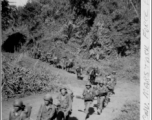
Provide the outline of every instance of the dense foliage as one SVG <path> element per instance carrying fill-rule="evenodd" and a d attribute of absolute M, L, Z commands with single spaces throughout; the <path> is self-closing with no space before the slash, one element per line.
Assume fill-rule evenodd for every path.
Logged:
<path fill-rule="evenodd" d="M 57 56 L 62 63 L 63 58 L 67 58 L 65 59 L 74 58 L 75 65 L 80 64 L 84 67 L 91 65 L 89 61 L 87 65 L 83 66 L 83 61 L 91 60 L 96 60 L 98 63 L 101 60 L 107 60 L 111 61 L 115 58 L 138 55 L 140 48 L 140 0 L 33 0 L 22 7 L 18 7 L 10 6 L 8 0 L 2 0 L 2 36 L 3 40 L 2 49 L 3 52 L 12 53 L 28 53 L 29 56 L 35 59 L 38 59 L 44 62 L 48 62 L 49 56 Z M 13 67 L 8 66 L 7 64 L 3 64 L 4 70 L 4 76 L 9 78 L 3 78 L 4 81 L 9 81 L 10 86 L 14 93 L 12 94 L 19 94 L 20 91 L 15 91 L 14 87 L 16 83 L 20 81 L 17 77 L 19 72 L 25 79 L 20 80 L 25 84 L 30 85 L 32 84 L 26 83 L 26 79 L 33 81 L 37 79 L 45 79 L 46 83 L 47 83 L 48 78 L 41 78 L 41 76 L 37 74 L 31 73 L 27 73 L 28 71 L 23 71 L 19 68 Z M 128 71 L 127 74 L 131 77 L 126 79 L 139 79 L 138 76 L 131 71 L 129 67 L 123 71 Z M 37 85 L 30 90 L 28 86 L 26 91 L 40 91 L 36 89 L 41 89 L 40 83 L 33 82 Z M 120 64 L 119 59 L 117 59 L 116 67 Z M 22 84 L 19 85 L 21 91 L 23 92 Z M 7 69 L 12 69 L 7 74 Z M 6 96 L 12 95 L 11 91 L 10 93 Z M 10 91 L 7 85 L 7 91 Z M 126 75 L 126 73 L 122 73 L 122 75 Z"/>
<path fill-rule="evenodd" d="M 18 31 L 18 29 L 22 29 L 21 26 L 24 26 L 24 30 L 22 32 L 26 33 L 28 38 L 27 41 L 30 44 L 34 44 L 43 39 L 49 38 L 51 40 L 59 40 L 66 44 L 70 43 L 70 45 L 74 43 L 76 48 L 80 47 L 82 53 L 90 52 L 90 50 L 94 51 L 94 54 L 98 54 L 99 59 L 103 59 L 108 56 L 115 55 L 125 56 L 133 54 L 139 52 L 140 46 L 140 0 L 61 0 L 36 0 L 32 2 L 28 3 L 23 7 L 14 8 L 9 5 L 7 0 L 2 0 L 2 15 L 3 35 L 7 36 L 6 31 L 10 30 L 9 28 L 13 27 L 14 32 Z M 54 33 L 56 35 L 53 37 Z"/>

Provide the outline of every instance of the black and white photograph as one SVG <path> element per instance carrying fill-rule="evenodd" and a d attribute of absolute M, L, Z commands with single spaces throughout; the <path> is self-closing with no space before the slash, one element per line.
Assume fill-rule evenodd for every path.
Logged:
<path fill-rule="evenodd" d="M 150 80 L 150 54 L 151 50 L 150 43 L 150 4 L 151 0 L 1 0 L 1 39 L 2 37 L 1 50 L 2 61 L 1 76 L 2 80 L 1 85 L 1 119 L 4 120 L 150 120 L 150 88 L 151 84 Z"/>

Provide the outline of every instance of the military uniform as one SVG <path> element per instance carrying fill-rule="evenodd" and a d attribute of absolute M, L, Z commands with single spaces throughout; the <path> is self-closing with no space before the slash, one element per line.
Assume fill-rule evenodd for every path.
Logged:
<path fill-rule="evenodd" d="M 108 90 L 109 88 L 109 92 L 110 96 L 112 94 L 114 94 L 114 88 L 116 84 L 116 81 L 115 83 L 114 78 L 113 80 L 111 76 L 108 76 L 107 79 L 108 79 L 107 84 Z"/>
<path fill-rule="evenodd" d="M 72 102 L 71 95 L 67 93 L 67 89 L 65 88 L 64 88 L 66 91 L 66 95 L 64 96 L 61 94 L 59 94 L 59 96 L 57 98 L 59 102 L 58 112 L 57 119 L 57 120 L 61 120 L 62 118 L 67 119 L 68 119 L 69 116 L 72 111 Z M 62 87 L 61 91 L 63 89 Z"/>
<path fill-rule="evenodd" d="M 31 106 L 25 106 L 21 100 L 15 100 L 13 105 L 14 109 L 9 113 L 9 120 L 25 120 L 25 118 L 29 118 L 30 116 L 31 110 L 30 112 Z M 26 109 L 28 114 L 26 115 L 28 116 L 24 116 L 25 111 L 25 107 Z M 17 112 L 16 110 L 15 112 L 15 108 L 18 108 Z"/>
<path fill-rule="evenodd" d="M 32 107 L 33 106 L 27 105 L 26 104 L 24 111 L 23 111 L 21 116 L 21 120 L 30 120 L 31 113 Z"/>
<path fill-rule="evenodd" d="M 85 89 L 87 88 L 84 89 L 83 94 L 84 100 L 85 108 L 84 112 L 86 113 L 86 118 L 87 118 L 89 113 L 89 109 L 92 103 L 94 98 L 93 89 L 91 88 L 91 84 L 89 83 L 87 83 L 86 86 L 90 86 L 90 89 Z"/>
<path fill-rule="evenodd" d="M 14 110 L 12 110 L 9 114 L 9 120 L 21 120 L 22 111 L 20 111 L 17 113 L 16 114 Z"/>
<path fill-rule="evenodd" d="M 53 100 L 51 96 L 51 94 L 47 94 L 44 96 L 44 100 L 49 102 L 49 104 L 47 105 L 43 104 L 41 105 L 38 113 L 37 120 L 54 120 L 56 116 L 56 108 L 53 104 Z"/>
<path fill-rule="evenodd" d="M 110 101 L 110 95 L 114 94 L 114 91 L 115 83 L 112 81 L 111 76 L 107 76 L 106 79 L 106 87 L 108 88 L 108 92 L 106 96 L 105 103 L 104 101 L 104 106 L 108 106 L 107 105 Z"/>
<path fill-rule="evenodd" d="M 79 66 L 76 70 L 77 74 L 77 78 L 80 79 L 81 79 L 82 72 L 82 68 Z"/>
<path fill-rule="evenodd" d="M 47 108 L 45 105 L 41 105 L 39 111 L 38 115 L 37 120 L 54 120 L 55 119 L 55 115 L 56 109 L 54 105 L 49 105 Z"/>
<path fill-rule="evenodd" d="M 102 111 L 104 106 L 104 102 L 107 94 L 108 92 L 108 88 L 107 90 L 106 85 L 105 87 L 103 82 L 102 80 L 99 84 L 98 88 L 96 92 L 97 98 L 97 105 L 98 113 L 99 115 Z M 102 86 L 100 86 L 101 83 Z"/>

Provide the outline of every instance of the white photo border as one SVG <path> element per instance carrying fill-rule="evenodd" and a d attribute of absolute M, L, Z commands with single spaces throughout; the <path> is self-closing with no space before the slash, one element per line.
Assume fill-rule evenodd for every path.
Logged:
<path fill-rule="evenodd" d="M 151 100 L 150 100 L 151 98 L 151 67 L 150 63 L 151 63 L 151 30 L 151 0 L 141 0 L 141 49 L 140 66 L 140 99 L 140 120 L 151 120 L 151 102 L 150 104 Z"/>

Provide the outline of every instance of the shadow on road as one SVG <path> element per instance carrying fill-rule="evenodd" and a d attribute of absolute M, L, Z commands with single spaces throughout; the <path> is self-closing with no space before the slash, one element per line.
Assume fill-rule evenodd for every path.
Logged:
<path fill-rule="evenodd" d="M 89 115 L 91 115 L 95 113 L 95 111 L 93 107 L 90 107 L 89 110 Z"/>
<path fill-rule="evenodd" d="M 91 115 L 95 113 L 95 111 L 93 107 L 90 107 L 89 110 L 89 115 Z M 80 112 L 85 112 L 82 110 L 77 110 Z"/>
<path fill-rule="evenodd" d="M 79 120 L 75 117 L 69 117 L 69 119 L 67 120 Z"/>

